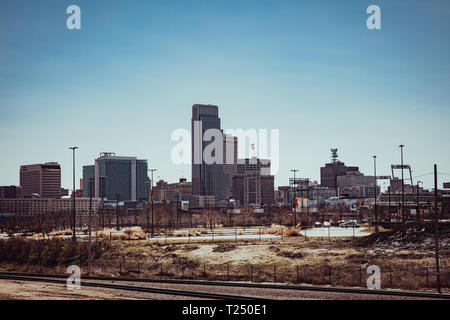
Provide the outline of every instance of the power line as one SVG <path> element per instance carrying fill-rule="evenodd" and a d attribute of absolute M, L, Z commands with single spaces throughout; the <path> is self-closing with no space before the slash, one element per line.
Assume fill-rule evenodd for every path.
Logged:
<path fill-rule="evenodd" d="M 432 172 L 430 173 L 423 174 L 421 175 L 413 176 L 413 178 L 417 178 L 425 176 L 431 175 L 435 174 Z"/>

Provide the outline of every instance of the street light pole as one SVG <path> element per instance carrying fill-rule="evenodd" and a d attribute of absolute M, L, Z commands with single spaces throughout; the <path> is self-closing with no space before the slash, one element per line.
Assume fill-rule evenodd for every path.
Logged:
<path fill-rule="evenodd" d="M 106 176 L 100 176 L 99 178 L 100 184 L 99 188 L 101 188 L 101 209 L 102 207 L 101 216 L 102 230 L 106 229 L 105 228 L 105 227 L 104 207 L 105 189 L 106 185 L 105 182 Z"/>
<path fill-rule="evenodd" d="M 119 193 L 116 192 L 115 194 L 116 198 L 116 228 L 117 230 L 121 229 L 119 227 L 119 205 L 120 197 Z"/>
<path fill-rule="evenodd" d="M 392 219 L 391 218 L 391 184 L 389 181 L 388 192 L 388 198 L 389 212 L 388 210 L 389 214 L 389 221 L 390 223 Z"/>
<path fill-rule="evenodd" d="M 73 215 L 72 219 L 73 225 L 73 236 L 72 238 L 75 242 L 76 240 L 76 198 L 75 179 L 75 150 L 79 148 L 75 146 L 71 147 L 69 147 L 73 152 Z"/>
<path fill-rule="evenodd" d="M 158 170 L 156 169 L 151 169 L 148 171 L 151 171 L 151 202 L 152 220 L 151 236 L 153 239 L 154 235 L 154 219 L 153 208 L 154 202 L 153 185 L 153 172 Z"/>
<path fill-rule="evenodd" d="M 436 278 L 437 290 L 441 294 L 440 273 L 439 252 L 439 238 L 438 217 L 438 196 L 437 175 L 437 166 L 438 165 L 434 164 L 434 188 L 435 212 L 434 217 L 435 249 L 436 274 Z"/>
<path fill-rule="evenodd" d="M 293 185 L 293 194 L 292 203 L 294 214 L 294 226 L 296 226 L 296 209 L 294 203 L 295 205 L 296 187 L 296 172 L 300 171 L 296 169 L 292 169 L 289 171 L 293 172 L 294 176 Z"/>
<path fill-rule="evenodd" d="M 404 180 L 403 163 L 403 149 L 404 145 L 402 143 L 399 147 L 401 148 L 401 165 L 402 183 L 402 219 L 404 224 L 406 222 L 405 209 L 405 205 L 404 188 Z"/>
<path fill-rule="evenodd" d="M 91 261 L 92 243 L 92 239 L 91 235 L 92 231 L 92 207 L 93 187 L 93 182 L 91 178 L 89 181 L 89 242 L 88 261 L 88 274 L 92 273 L 91 272 Z"/>
<path fill-rule="evenodd" d="M 416 192 L 416 216 L 417 214 L 416 219 L 419 220 L 420 220 L 419 213 L 419 183 L 423 183 L 421 181 L 417 181 Z"/>
<path fill-rule="evenodd" d="M 375 225 L 375 233 L 378 233 L 378 224 L 377 205 L 377 185 L 376 166 L 376 157 L 378 156 L 373 156 L 374 162 L 374 200 L 374 207 Z"/>
<path fill-rule="evenodd" d="M 308 226 L 309 224 L 309 200 L 310 202 L 309 197 L 309 178 L 306 178 L 306 208 L 307 224 Z"/>
<path fill-rule="evenodd" d="M 149 207 L 147 203 L 146 210 L 146 221 L 147 219 L 146 228 L 146 232 L 148 238 L 148 232 L 150 228 L 150 222 L 149 211 Z M 147 188 L 151 187 L 150 186 L 150 181 L 147 181 Z M 147 191 L 147 197 L 149 194 L 148 189 Z M 152 199 L 147 199 L 150 200 Z"/>

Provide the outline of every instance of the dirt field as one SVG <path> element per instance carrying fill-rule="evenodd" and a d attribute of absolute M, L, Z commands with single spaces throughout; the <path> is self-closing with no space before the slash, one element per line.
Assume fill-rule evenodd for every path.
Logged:
<path fill-rule="evenodd" d="M 380 242 L 371 236 L 358 239 L 347 238 L 293 237 L 282 239 L 276 239 L 225 241 L 205 241 L 188 243 L 184 241 L 155 242 L 143 240 L 118 240 L 94 242 L 92 272 L 97 275 L 139 277 L 177 278 L 266 282 L 300 283 L 341 286 L 366 286 L 366 281 L 369 276 L 366 272 L 369 265 L 378 265 L 381 270 L 381 288 L 394 288 L 416 290 L 431 290 L 436 286 L 434 250 L 427 243 L 421 236 L 413 246 L 410 242 L 402 243 L 408 236 L 386 233 Z M 87 246 L 85 242 L 73 244 L 68 240 L 36 241 L 30 244 L 27 240 L 18 240 L 4 245 L 2 253 L 5 257 L 0 263 L 0 269 L 5 270 L 57 273 L 65 273 L 68 265 L 81 265 L 82 271 L 87 272 Z M 450 250 L 447 242 L 443 241 L 440 254 L 441 260 L 441 280 L 443 291 L 448 292 L 450 285 Z M 385 242 L 395 236 L 395 247 Z"/>
<path fill-rule="evenodd" d="M 83 288 L 79 290 L 67 290 L 64 285 L 54 284 L 39 283 L 5 280 L 0 280 L 0 300 L 50 300 L 88 300 L 105 299 L 109 300 L 114 299 L 132 299 L 123 292 L 98 288 Z"/>

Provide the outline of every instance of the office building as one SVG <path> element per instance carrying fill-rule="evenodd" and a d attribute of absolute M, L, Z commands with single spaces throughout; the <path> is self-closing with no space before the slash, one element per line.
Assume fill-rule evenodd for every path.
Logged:
<path fill-rule="evenodd" d="M 60 165 L 56 162 L 48 162 L 43 164 L 23 165 L 20 168 L 20 186 L 25 197 L 32 196 L 39 196 L 43 198 L 61 198 L 61 170 Z"/>
<path fill-rule="evenodd" d="M 375 194 L 379 195 L 381 190 L 379 185 L 375 190 L 375 184 L 373 176 L 366 176 L 358 171 L 350 171 L 343 175 L 337 176 L 337 183 L 340 196 L 345 196 L 351 198 L 374 198 Z"/>
<path fill-rule="evenodd" d="M 212 195 L 190 195 L 192 196 L 188 196 L 187 200 L 189 203 L 188 205 L 190 209 L 208 208 L 212 208 L 216 207 L 216 198 Z"/>
<path fill-rule="evenodd" d="M 51 214 L 71 213 L 73 209 L 73 199 L 69 198 L 63 198 L 59 199 L 55 198 L 14 198 L 9 199 L 0 199 L 0 213 L 12 213 L 18 216 L 33 216 Z M 76 198 L 76 216 L 88 216 L 89 212 L 90 200 L 89 198 Z M 92 204 L 92 214 L 96 214 L 98 209 L 99 199 L 93 199 Z"/>
<path fill-rule="evenodd" d="M 337 176 L 337 184 L 340 190 L 344 190 L 350 187 L 360 185 L 374 185 L 374 177 L 372 176 L 366 176 L 364 175 L 358 171 L 350 171 L 352 172 L 348 172 L 344 175 Z"/>
<path fill-rule="evenodd" d="M 89 197 L 89 181 L 93 182 L 94 198 L 104 198 L 108 200 L 117 200 L 117 194 L 120 201 L 143 201 L 147 200 L 148 181 L 148 167 L 147 160 L 140 160 L 135 157 L 130 157 L 116 156 L 115 153 L 105 153 L 100 154 L 99 158 L 95 159 L 95 165 L 83 166 L 83 197 Z"/>
<path fill-rule="evenodd" d="M 332 162 L 327 164 L 323 167 L 320 168 L 321 182 L 321 186 L 336 189 L 338 188 L 337 177 L 342 175 L 346 175 L 348 171 L 349 172 L 358 172 L 360 168 L 353 166 L 346 166 L 345 163 L 337 160 L 337 149 L 331 149 L 332 153 Z"/>
<path fill-rule="evenodd" d="M 9 198 L 21 198 L 22 196 L 22 191 L 21 187 L 15 186 L 0 186 L 0 199 Z"/>
<path fill-rule="evenodd" d="M 233 195 L 233 199 L 238 201 L 244 205 L 256 205 L 258 206 L 270 204 L 274 203 L 274 176 L 270 174 L 270 160 L 259 159 L 254 157 L 250 159 L 238 159 L 237 173 L 233 178 L 232 191 Z"/>
<path fill-rule="evenodd" d="M 203 137 L 206 131 L 210 129 L 215 129 L 221 131 L 221 123 L 218 114 L 218 107 L 214 105 L 203 105 L 197 104 L 192 106 L 192 117 L 191 121 L 192 129 L 192 190 L 192 195 L 209 195 L 214 196 L 216 200 L 220 200 L 227 199 L 229 193 L 228 178 L 224 173 L 223 160 L 223 154 L 220 163 L 206 164 L 203 156 L 205 148 L 214 141 L 203 141 Z"/>
<path fill-rule="evenodd" d="M 153 188 L 154 200 L 157 202 L 172 202 L 187 201 L 192 194 L 192 186 L 190 182 L 187 182 L 185 178 L 180 178 L 178 183 L 169 183 L 163 180 L 158 181 Z"/>
<path fill-rule="evenodd" d="M 226 193 L 226 200 L 232 198 L 232 185 L 233 177 L 237 175 L 238 173 L 237 155 L 238 151 L 238 138 L 231 135 L 224 135 L 224 143 L 223 147 L 224 151 L 223 150 L 224 160 L 223 169 L 225 180 L 225 186 L 224 186 Z"/>

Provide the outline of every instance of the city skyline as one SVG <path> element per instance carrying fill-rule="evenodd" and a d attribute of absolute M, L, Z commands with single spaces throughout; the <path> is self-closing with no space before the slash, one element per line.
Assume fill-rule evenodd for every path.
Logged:
<path fill-rule="evenodd" d="M 22 1 L 4 1 L 0 6 L 0 57 L 2 61 L 0 77 L 0 147 L 2 151 L 0 173 L 2 185 L 19 185 L 19 165 L 58 161 L 61 166 L 62 186 L 72 188 L 72 155 L 68 147 L 76 144 L 76 181 L 82 177 L 82 166 L 90 164 L 102 151 L 148 159 L 149 167 L 158 168 L 155 177 L 174 182 L 182 176 L 190 179 L 190 165 L 175 166 L 170 161 L 170 152 L 175 143 L 170 140 L 171 133 L 178 128 L 189 129 L 192 104 L 213 104 L 219 106 L 223 128 L 280 129 L 280 169 L 275 178 L 275 186 L 287 185 L 293 169 L 298 169 L 300 176 L 320 181 L 320 167 L 330 161 L 329 148 L 338 147 L 341 161 L 356 166 L 366 175 L 372 175 L 372 156 L 376 155 L 379 175 L 390 175 L 390 164 L 400 164 L 399 144 L 404 144 L 405 163 L 410 164 L 415 176 L 431 173 L 436 162 L 439 172 L 450 173 L 450 151 L 445 137 L 449 135 L 449 62 L 450 44 L 446 32 L 450 24 L 445 11 L 450 5 L 442 0 L 439 6 L 428 6 L 419 1 L 409 1 L 408 6 L 390 1 L 377 1 L 383 13 L 382 30 L 368 30 L 365 25 L 369 1 L 341 3 L 294 2 L 290 1 L 242 2 L 235 1 L 208 3 L 204 1 L 175 2 L 168 5 L 159 2 L 143 3 L 127 6 L 117 1 L 108 2 L 108 6 L 80 1 L 82 12 L 82 30 L 70 31 L 65 27 L 67 2 L 33 3 Z M 419 178 L 428 189 L 433 186 L 432 174 Z M 439 187 L 449 179 L 439 175 Z"/>

